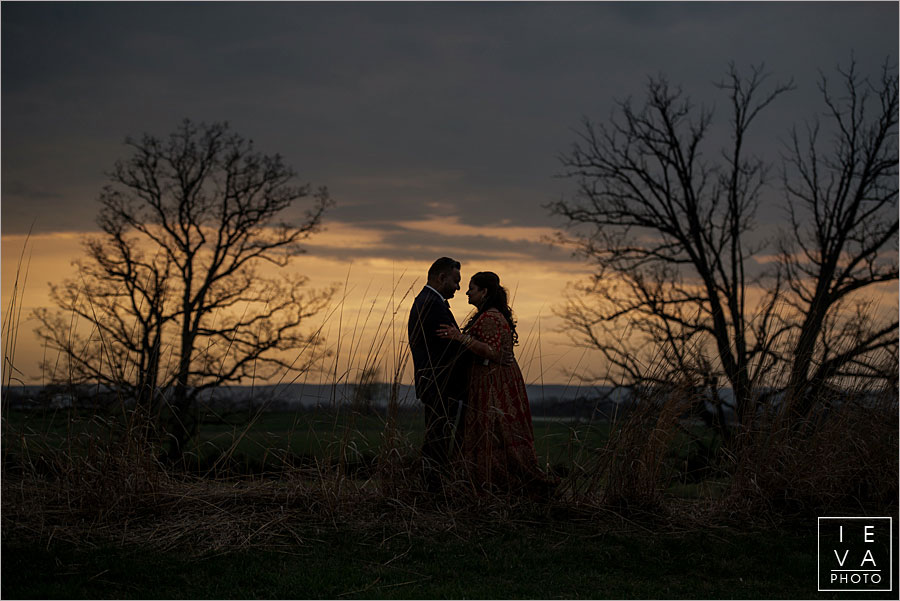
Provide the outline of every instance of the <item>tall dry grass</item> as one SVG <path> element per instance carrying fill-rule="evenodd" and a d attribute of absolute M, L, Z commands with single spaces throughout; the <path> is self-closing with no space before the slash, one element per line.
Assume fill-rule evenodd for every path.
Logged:
<path fill-rule="evenodd" d="M 84 415 L 74 409 L 58 411 L 67 428 L 61 439 L 42 431 L 11 427 L 8 402 L 3 416 L 3 536 L 27 536 L 43 540 L 110 540 L 169 548 L 180 545 L 205 550 L 245 545 L 291 545 L 308 538 L 315 529 L 347 523 L 359 528 L 391 528 L 399 532 L 433 532 L 563 516 L 593 519 L 602 516 L 646 516 L 679 519 L 670 485 L 679 478 L 678 439 L 685 434 L 696 387 L 687 377 L 666 387 L 635 388 L 632 402 L 611 419 L 608 438 L 598 446 L 580 438 L 576 427 L 563 445 L 571 467 L 562 476 L 556 495 L 546 504 L 519 497 L 475 495 L 469 482 L 448 480 L 444 495 L 425 495 L 419 470 L 418 450 L 401 426 L 400 412 L 417 406 L 416 399 L 400 398 L 410 357 L 406 337 L 406 312 L 417 282 L 405 285 L 401 275 L 380 307 L 371 301 L 363 311 L 344 312 L 351 290 L 347 287 L 310 340 L 328 340 L 330 347 L 312 343 L 297 362 L 309 368 L 284 376 L 277 385 L 312 383 L 317 375 L 326 374 L 332 387 L 330 453 L 300 463 L 284 448 L 261 449 L 278 469 L 250 475 L 235 467 L 237 448 L 251 435 L 275 397 L 259 398 L 226 447 L 209 449 L 209 442 L 195 441 L 194 457 L 213 451 L 216 459 L 197 472 L 178 471 L 157 461 L 162 433 L 156 430 L 153 416 L 121 399 L 114 415 Z M 826 400 L 806 428 L 796 429 L 777 413 L 740 435 L 737 444 L 720 448 L 714 460 L 729 482 L 724 496 L 698 500 L 691 510 L 716 519 L 743 522 L 847 507 L 864 511 L 866 507 L 897 508 L 897 397 L 890 389 L 878 396 L 852 389 L 841 392 L 848 398 Z M 355 444 L 357 423 L 370 409 L 352 393 L 374 374 L 382 374 L 390 390 L 377 449 L 365 470 L 356 469 L 362 458 Z M 543 374 L 539 326 L 528 332 L 518 352 L 520 364 L 536 365 Z M 11 304 L 5 313 L 5 347 L 13 347 L 21 304 Z M 320 430 L 297 428 L 288 437 L 321 437 Z M 206 407 L 213 419 L 228 418 Z M 20 290 L 12 302 L 22 303 Z"/>
<path fill-rule="evenodd" d="M 894 387 L 886 386 L 876 390 L 858 389 L 832 390 L 827 398 L 820 399 L 814 410 L 803 423 L 798 424 L 789 411 L 790 399 L 774 418 L 760 423 L 739 437 L 734 450 L 728 454 L 730 486 L 719 510 L 744 518 L 750 516 L 764 521 L 788 516 L 810 517 L 840 510 L 852 514 L 865 514 L 872 511 L 884 513 L 896 511 L 898 499 L 898 400 Z"/>

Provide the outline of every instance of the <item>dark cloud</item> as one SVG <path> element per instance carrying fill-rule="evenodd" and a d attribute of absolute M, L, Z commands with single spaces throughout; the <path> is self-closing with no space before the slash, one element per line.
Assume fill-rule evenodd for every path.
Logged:
<path fill-rule="evenodd" d="M 103 175 L 124 152 L 123 137 L 147 131 L 165 135 L 186 115 L 200 121 L 227 120 L 265 152 L 281 152 L 307 182 L 329 185 L 338 203 L 331 218 L 350 223 L 416 218 L 434 214 L 456 215 L 467 224 L 513 223 L 533 226 L 553 224 L 542 205 L 570 191 L 571 184 L 553 177 L 560 171 L 557 155 L 567 149 L 583 115 L 604 119 L 617 98 L 640 94 L 648 74 L 664 73 L 710 105 L 717 100 L 714 85 L 730 59 L 743 66 L 765 62 L 778 77 L 794 76 L 799 88 L 772 110 L 751 144 L 777 159 L 777 136 L 814 108 L 816 68 L 830 69 L 854 52 L 859 63 L 869 69 L 896 55 L 898 7 L 892 3 L 151 3 L 4 3 L 2 28 L 3 158 L 3 233 L 24 232 L 36 218 L 38 231 L 92 228 Z"/>
<path fill-rule="evenodd" d="M 383 235 L 383 240 L 375 249 L 365 252 L 365 257 L 402 261 L 436 257 L 445 255 L 452 256 L 460 261 L 481 263 L 511 259 L 532 261 L 536 264 L 543 262 L 569 263 L 569 252 L 539 240 L 507 239 L 492 235 L 486 229 L 485 234 L 473 235 L 445 234 L 421 230 L 383 222 L 370 222 L 369 227 Z M 352 260 L 360 255 L 360 249 L 328 246 L 317 246 L 310 251 L 318 257 Z"/>

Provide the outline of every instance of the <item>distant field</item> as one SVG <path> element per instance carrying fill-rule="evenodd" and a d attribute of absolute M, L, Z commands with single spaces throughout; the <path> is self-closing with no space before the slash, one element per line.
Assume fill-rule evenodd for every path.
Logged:
<path fill-rule="evenodd" d="M 419 411 L 402 410 L 397 417 L 395 436 L 388 438 L 389 425 L 385 416 L 359 413 L 346 410 L 320 410 L 240 412 L 222 416 L 206 416 L 188 454 L 189 465 L 200 475 L 223 476 L 266 474 L 276 477 L 288 467 L 326 467 L 341 464 L 358 477 L 368 477 L 370 469 L 392 444 L 406 461 L 415 461 L 422 443 L 424 418 Z M 121 435 L 123 423 L 122 417 L 110 416 L 99 418 L 69 410 L 39 412 L 14 411 L 6 413 L 3 441 L 4 452 L 19 453 L 24 440 L 32 453 L 40 453 L 40 449 L 55 448 L 75 452 L 91 440 L 114 438 Z M 579 466 L 591 465 L 608 440 L 612 426 L 606 421 L 591 422 L 577 419 L 540 417 L 534 420 L 535 449 L 541 466 L 563 477 Z M 690 433 L 684 432 L 674 441 L 668 462 L 673 473 L 667 492 L 683 498 L 718 496 L 724 483 L 708 473 L 696 478 L 689 473 L 697 439 L 709 444 L 714 441 L 713 433 L 698 426 Z"/>
<path fill-rule="evenodd" d="M 203 420 L 199 434 L 190 451 L 198 467 L 210 466 L 224 454 L 233 467 L 242 465 L 251 471 L 278 470 L 284 467 L 286 461 L 334 461 L 343 456 L 348 461 L 364 462 L 376 456 L 384 446 L 388 422 L 385 416 L 357 414 L 351 411 L 303 410 L 299 411 L 240 412 L 221 417 L 208 416 Z M 115 415 L 99 418 L 69 410 L 41 411 L 14 411 L 7 411 L 6 433 L 20 433 L 37 445 L 63 445 L 79 439 L 79 434 L 90 432 L 100 436 L 113 435 L 123 426 L 123 420 Z M 568 466 L 581 455 L 604 444 L 609 434 L 609 424 L 602 422 L 592 423 L 561 418 L 538 418 L 534 423 L 536 452 L 542 464 Z M 425 419 L 419 411 L 402 411 L 397 418 L 395 443 L 403 452 L 414 453 L 421 447 Z M 4 448 L 10 448 L 22 441 L 22 436 L 4 436 Z"/>

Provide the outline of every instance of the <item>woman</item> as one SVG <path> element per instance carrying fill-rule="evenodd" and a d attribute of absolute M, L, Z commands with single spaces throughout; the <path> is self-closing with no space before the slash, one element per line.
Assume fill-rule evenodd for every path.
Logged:
<path fill-rule="evenodd" d="M 498 276 L 491 272 L 480 272 L 471 277 L 467 293 L 468 301 L 478 310 L 461 331 L 453 325 L 444 325 L 437 331 L 440 336 L 459 341 L 476 355 L 471 371 L 461 448 L 463 464 L 471 481 L 480 489 L 494 492 L 524 494 L 544 498 L 552 492 L 554 484 L 539 468 L 535 450 L 530 410 L 524 380 L 513 354 L 513 347 L 518 341 L 516 326 L 507 298 L 507 291 L 502 287 Z"/>

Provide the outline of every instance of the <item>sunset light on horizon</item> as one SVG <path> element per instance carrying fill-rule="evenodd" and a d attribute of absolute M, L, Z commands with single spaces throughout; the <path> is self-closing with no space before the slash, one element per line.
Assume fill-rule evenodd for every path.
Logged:
<path fill-rule="evenodd" d="M 406 342 L 406 321 L 412 301 L 424 284 L 430 261 L 378 257 L 365 254 L 378 249 L 379 231 L 358 225 L 327 224 L 324 231 L 314 235 L 305 246 L 308 252 L 296 258 L 288 268 L 271 268 L 272 275 L 293 273 L 309 277 L 309 289 L 323 289 L 333 285 L 337 290 L 330 310 L 309 320 L 305 328 L 310 334 L 320 331 L 327 349 L 335 350 L 339 329 L 345 339 L 352 337 L 355 345 L 365 349 L 393 328 L 396 338 L 388 347 L 381 369 L 388 382 L 391 359 L 402 352 Z M 585 350 L 573 347 L 552 310 L 559 304 L 567 283 L 587 276 L 587 270 L 564 250 L 544 250 L 549 257 L 539 261 L 520 252 L 484 253 L 480 259 L 462 260 L 463 289 L 449 302 L 460 325 L 473 310 L 464 295 L 468 277 L 478 271 L 495 271 L 509 289 L 521 336 L 519 351 L 528 350 L 528 357 L 519 357 L 529 383 L 571 383 L 571 369 Z M 16 377 L 28 384 L 39 384 L 49 379 L 38 366 L 46 354 L 32 332 L 37 323 L 29 316 L 35 308 L 52 306 L 49 288 L 72 276 L 72 261 L 84 258 L 83 240 L 96 232 L 82 232 L 3 236 L 3 307 L 9 307 L 17 273 L 20 279 L 18 290 L 18 338 L 15 351 Z M 513 227 L 508 239 L 536 246 L 546 245 L 541 228 L 524 228 L 517 234 Z M 333 369 L 332 359 L 319 358 L 316 372 L 307 376 L 312 381 L 331 381 Z M 461 229 L 471 236 L 489 236 L 498 230 L 486 227 L 480 235 L 472 225 L 462 228 L 453 220 L 446 220 L 447 230 Z M 353 382 L 362 365 L 342 355 L 340 369 Z M 448 247 L 444 255 L 467 258 L 473 255 L 468 249 Z M 357 257 L 321 256 L 322 251 L 357 251 Z M 421 232 L 440 227 L 442 220 L 436 219 L 423 222 Z M 283 373 L 275 381 L 291 380 L 297 374 Z M 340 313 L 345 317 L 342 329 L 337 326 Z M 408 366 L 403 381 L 412 382 Z M 530 238 L 516 238 L 520 234 L 535 234 Z M 536 337 L 540 337 L 540 350 L 536 349 Z M 414 231 L 418 224 L 409 224 Z"/>

